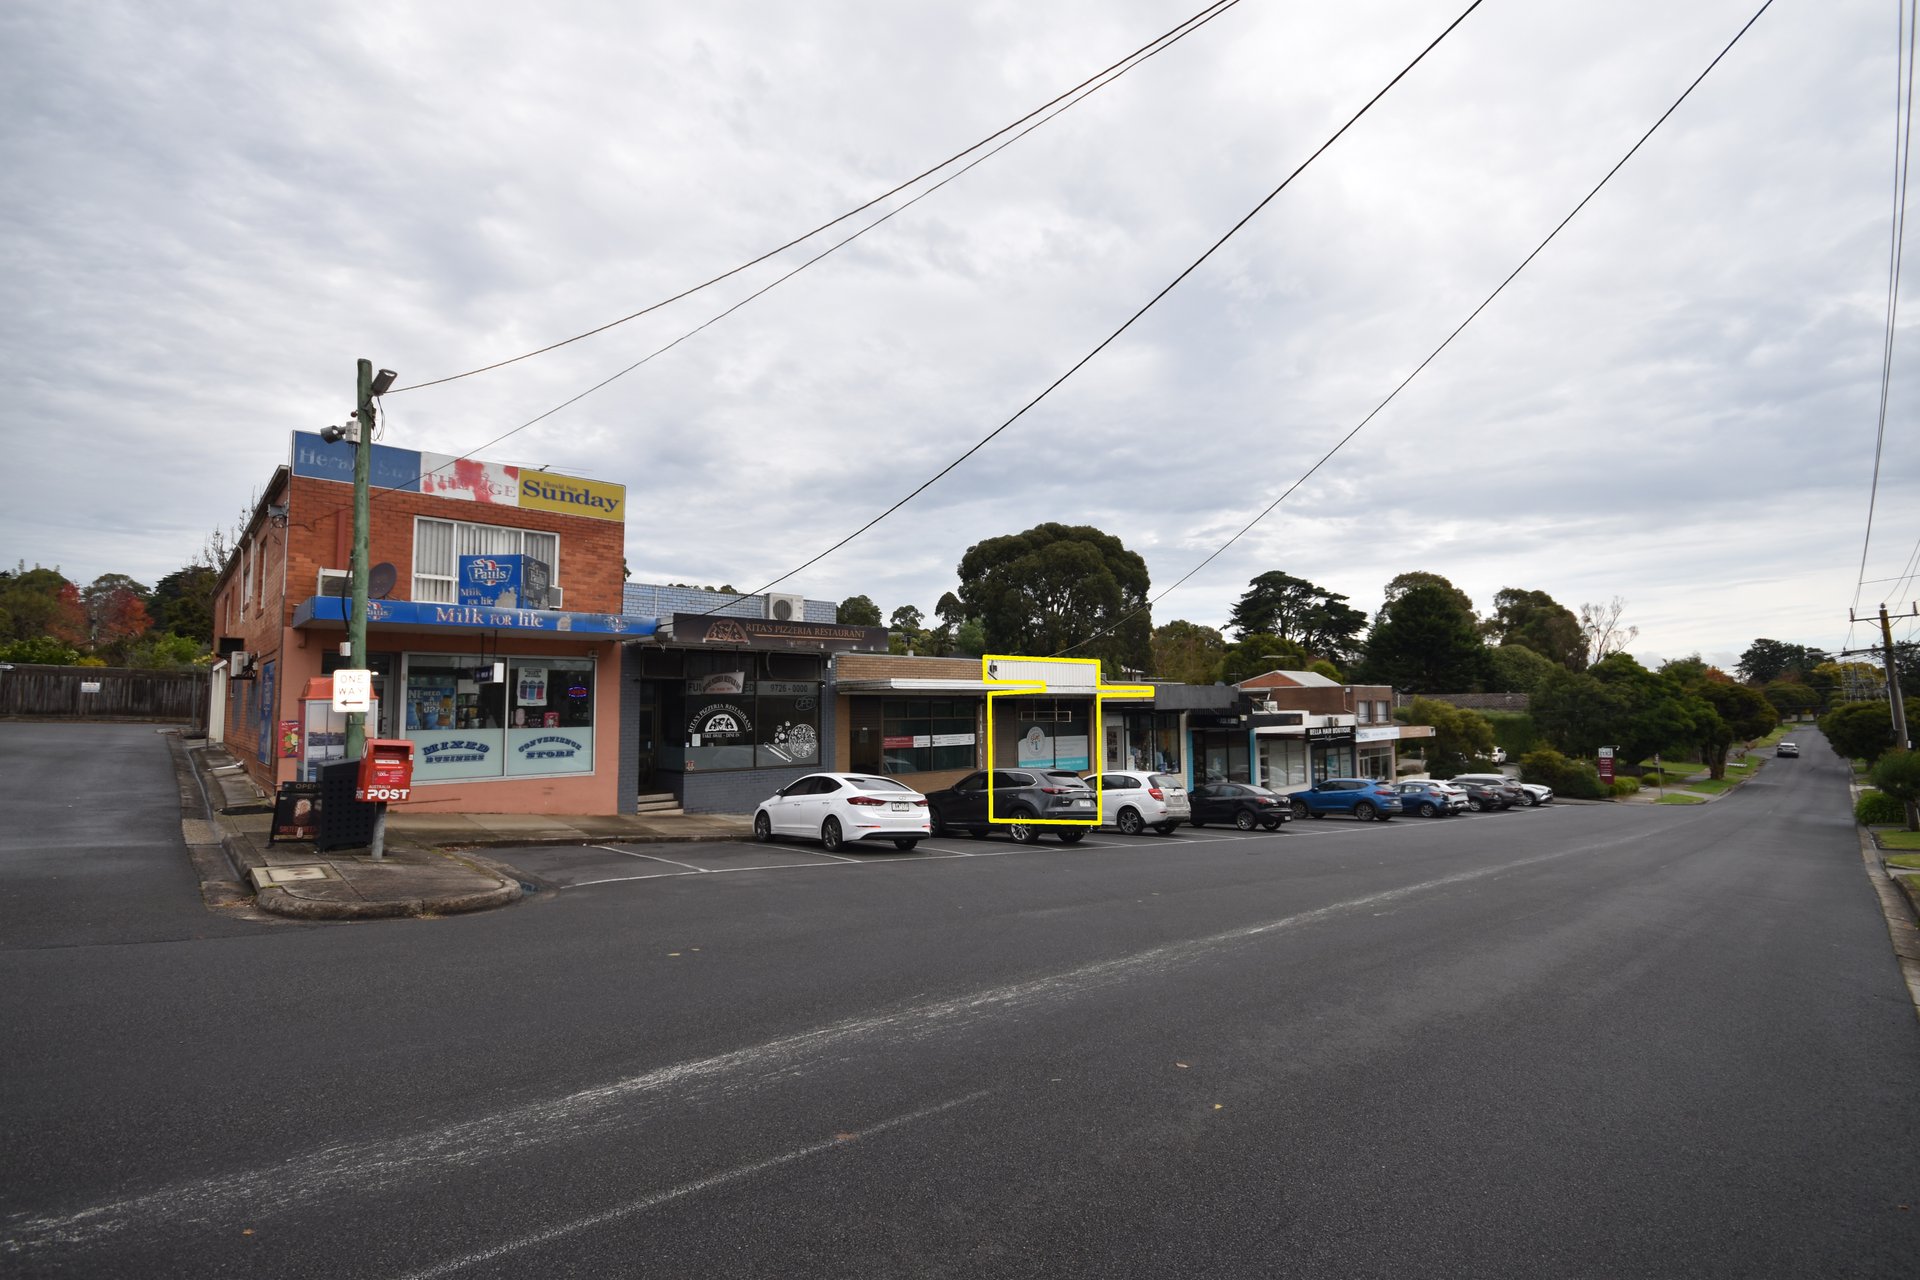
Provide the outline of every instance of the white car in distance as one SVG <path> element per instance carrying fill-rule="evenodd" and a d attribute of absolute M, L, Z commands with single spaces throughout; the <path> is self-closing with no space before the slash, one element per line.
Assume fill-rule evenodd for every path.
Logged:
<path fill-rule="evenodd" d="M 1134 770 L 1116 770 L 1087 777 L 1087 784 L 1100 790 L 1100 821 L 1102 826 L 1112 826 L 1129 835 L 1137 834 L 1149 827 L 1166 837 L 1191 817 L 1190 801 L 1180 776 L 1163 773 Z"/>
<path fill-rule="evenodd" d="M 759 806 L 754 817 L 754 840 L 763 843 L 782 836 L 818 839 L 828 852 L 838 851 L 851 842 L 889 838 L 898 851 L 911 851 L 931 830 L 927 800 L 918 792 L 889 778 L 867 774 L 843 773 L 811 773 L 781 789 Z"/>

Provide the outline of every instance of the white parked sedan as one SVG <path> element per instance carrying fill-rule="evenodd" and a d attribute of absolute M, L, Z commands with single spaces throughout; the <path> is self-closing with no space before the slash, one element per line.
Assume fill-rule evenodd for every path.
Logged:
<path fill-rule="evenodd" d="M 847 842 L 889 838 L 898 850 L 909 851 L 930 832 L 929 810 L 925 796 L 890 778 L 866 774 L 822 773 L 809 775 L 781 789 L 759 806 L 754 819 L 754 838 L 762 843 L 783 835 L 819 839 L 828 851 L 840 850 Z"/>
<path fill-rule="evenodd" d="M 1118 770 L 1087 777 L 1088 786 L 1097 784 L 1100 791 L 1100 823 L 1131 835 L 1150 827 L 1162 835 L 1169 835 L 1191 817 L 1190 802 L 1180 777 L 1170 774 L 1132 770 Z"/>

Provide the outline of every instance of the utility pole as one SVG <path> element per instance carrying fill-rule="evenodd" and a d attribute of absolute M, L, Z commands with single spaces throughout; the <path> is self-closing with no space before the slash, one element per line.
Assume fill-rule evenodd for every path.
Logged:
<path fill-rule="evenodd" d="M 1886 605 L 1879 606 L 1877 619 L 1871 617 L 1863 619 L 1850 612 L 1850 621 L 1873 623 L 1877 621 L 1881 634 L 1882 644 L 1880 651 L 1883 657 L 1896 748 L 1912 749 L 1912 740 L 1905 712 L 1903 692 L 1900 685 L 1897 657 L 1891 629 L 1891 620 L 1920 617 L 1920 603 L 1910 608 L 1909 613 L 1889 615 Z M 1845 651 L 1842 656 L 1872 650 Z"/>
<path fill-rule="evenodd" d="M 368 665 L 366 642 L 366 616 L 368 600 L 370 525 L 370 491 L 373 412 L 373 365 L 368 359 L 357 361 L 355 436 L 353 543 L 351 562 L 351 600 L 348 624 L 349 655 L 352 666 L 362 669 Z M 358 760 L 365 754 L 365 712 L 350 712 L 347 716 L 346 758 Z"/>

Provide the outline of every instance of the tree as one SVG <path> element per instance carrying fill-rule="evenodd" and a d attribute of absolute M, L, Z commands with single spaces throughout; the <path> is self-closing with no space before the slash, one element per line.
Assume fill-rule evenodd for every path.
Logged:
<path fill-rule="evenodd" d="M 1184 620 L 1175 620 L 1154 629 L 1151 641 L 1152 664 L 1151 674 L 1160 678 L 1196 685 L 1212 684 L 1218 678 L 1226 647 L 1224 638 L 1218 629 Z"/>
<path fill-rule="evenodd" d="M 909 604 L 897 607 L 889 619 L 889 651 L 895 653 L 925 653 L 925 632 L 922 627 L 924 616 L 917 607 Z"/>
<path fill-rule="evenodd" d="M 935 606 L 935 615 L 944 622 L 956 628 L 966 619 L 965 607 L 956 594 L 950 591 L 943 594 Z"/>
<path fill-rule="evenodd" d="M 1620 621 L 1625 607 L 1624 598 L 1616 596 L 1608 604 L 1582 603 L 1579 612 L 1579 623 L 1585 642 L 1587 665 L 1592 665 L 1611 653 L 1621 651 L 1637 637 L 1639 627 L 1625 625 Z"/>
<path fill-rule="evenodd" d="M 1881 755 L 1895 746 L 1889 699 L 1844 702 L 1820 718 L 1817 726 L 1834 749 L 1846 758 L 1864 760 L 1871 766 Z M 1920 697 L 1904 698 L 1907 722 L 1910 728 L 1920 724 Z"/>
<path fill-rule="evenodd" d="M 1628 654 L 1615 652 L 1596 664 L 1589 673 L 1616 696 L 1620 714 L 1608 728 L 1614 745 L 1628 767 L 1675 746 L 1690 747 L 1701 738 L 1714 711 L 1693 692 L 1685 682 L 1672 675 L 1649 671 Z"/>
<path fill-rule="evenodd" d="M 213 635 L 212 596 L 219 571 L 194 563 L 166 576 L 157 582 L 149 599 L 148 607 L 156 628 L 177 635 L 204 641 Z"/>
<path fill-rule="evenodd" d="M 1438 777 L 1452 777 L 1467 771 L 1476 763 L 1490 758 L 1495 742 L 1492 724 L 1482 713 L 1433 699 L 1416 697 L 1408 710 L 1408 723 L 1432 726 L 1436 732 L 1423 751 L 1429 772 Z"/>
<path fill-rule="evenodd" d="M 1414 587 L 1383 608 L 1367 640 L 1360 666 L 1360 678 L 1411 692 L 1456 692 L 1480 688 L 1489 673 L 1488 655 L 1472 615 L 1460 605 L 1455 593 L 1433 583 Z"/>
<path fill-rule="evenodd" d="M 1151 663 L 1150 578 L 1144 560 L 1111 535 L 1090 526 L 1070 526 L 1048 522 L 1016 534 L 987 539 L 969 548 L 958 565 L 959 597 L 967 616 L 981 620 L 991 652 L 1048 656 L 1072 652 L 1074 656 L 1102 658 L 1108 670 L 1144 670 Z"/>
<path fill-rule="evenodd" d="M 1818 665 L 1831 661 L 1826 653 L 1808 646 L 1785 643 L 1765 638 L 1755 640 L 1740 657 L 1736 669 L 1741 678 L 1752 685 L 1761 686 L 1790 675 L 1804 680 Z"/>
<path fill-rule="evenodd" d="M 1346 684 L 1346 679 L 1342 672 L 1330 662 L 1323 658 L 1319 658 L 1310 663 L 1307 669 L 1310 673 L 1318 674 L 1337 683 Z"/>
<path fill-rule="evenodd" d="M 1427 571 L 1408 571 L 1395 576 L 1385 587 L 1383 594 L 1384 605 L 1391 605 L 1408 591 L 1420 586 L 1438 586 L 1452 593 L 1463 612 L 1470 616 L 1476 616 L 1476 610 L 1471 597 L 1451 583 L 1446 577 Z"/>
<path fill-rule="evenodd" d="M 1693 690 L 1717 715 L 1702 722 L 1699 732 L 1700 741 L 1710 777 L 1717 780 L 1724 777 L 1727 752 L 1734 741 L 1750 740 L 1769 732 L 1778 722 L 1778 717 L 1771 704 L 1756 690 L 1749 686 L 1722 680 L 1708 679 Z"/>
<path fill-rule="evenodd" d="M 1600 746 L 1614 744 L 1626 707 L 1619 693 L 1590 673 L 1556 669 L 1531 696 L 1530 711 L 1539 735 L 1554 748 L 1570 756 L 1592 756 Z"/>
<path fill-rule="evenodd" d="M 86 643 L 88 634 L 85 614 L 77 589 L 57 570 L 36 566 L 29 570 L 22 560 L 14 572 L 0 572 L 0 617 L 5 628 L 0 639 L 26 640 L 47 636 L 64 645 L 78 648 Z"/>
<path fill-rule="evenodd" d="M 1905 810 L 1908 831 L 1920 830 L 1920 752 L 1901 748 L 1885 751 L 1870 770 L 1869 779 L 1877 789 L 1901 802 Z"/>
<path fill-rule="evenodd" d="M 126 646 L 149 630 L 152 624 L 146 608 L 147 587 L 122 574 L 108 573 L 97 578 L 80 594 L 86 612 L 89 646 L 93 652 L 116 659 L 123 656 Z"/>
<path fill-rule="evenodd" d="M 193 667 L 209 656 L 209 645 L 190 637 L 154 631 L 131 643 L 121 656 L 121 665 L 137 669 L 179 670 Z"/>
<path fill-rule="evenodd" d="M 76 665 L 82 657 L 77 650 L 45 635 L 29 639 L 0 641 L 0 662 L 67 666 Z"/>
<path fill-rule="evenodd" d="M 1524 647 L 1570 670 L 1583 670 L 1588 664 L 1588 644 L 1579 618 L 1545 592 L 1506 587 L 1494 596 L 1495 612 L 1488 625 L 1489 632 L 1497 645 Z"/>
<path fill-rule="evenodd" d="M 1305 670 L 1310 662 L 1310 655 L 1296 642 L 1268 634 L 1254 634 L 1227 648 L 1222 658 L 1219 679 L 1227 684 L 1234 684 L 1274 670 Z"/>
<path fill-rule="evenodd" d="M 839 623 L 845 625 L 878 626 L 882 623 L 880 608 L 867 596 L 863 594 L 848 597 L 837 606 L 836 617 Z"/>
<path fill-rule="evenodd" d="M 1820 701 L 1819 695 L 1810 687 L 1800 680 L 1774 679 L 1762 688 L 1762 694 L 1775 708 L 1783 720 L 1796 718 L 1818 709 Z"/>
<path fill-rule="evenodd" d="M 1488 691 L 1531 693 L 1537 689 L 1549 673 L 1562 668 L 1532 649 L 1519 645 L 1503 645 L 1488 652 L 1489 672 L 1485 683 Z"/>
<path fill-rule="evenodd" d="M 1294 641 L 1309 653 L 1345 662 L 1355 653 L 1360 633 L 1367 626 L 1365 613 L 1348 605 L 1348 597 L 1327 590 L 1305 580 L 1273 570 L 1254 578 L 1229 617 L 1229 626 L 1235 628 L 1242 639 L 1254 634 L 1267 634 Z"/>

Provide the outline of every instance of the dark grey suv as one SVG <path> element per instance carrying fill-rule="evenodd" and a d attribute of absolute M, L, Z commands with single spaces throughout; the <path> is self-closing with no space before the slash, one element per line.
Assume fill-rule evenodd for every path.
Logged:
<path fill-rule="evenodd" d="M 1034 843 L 1046 828 L 1025 819 L 1068 819 L 1098 821 L 1094 790 L 1075 774 L 1034 769 L 997 769 L 992 772 L 991 794 L 993 818 L 1006 821 L 989 824 L 987 772 L 972 773 L 950 788 L 927 794 L 932 834 L 937 837 L 949 828 L 965 828 L 974 839 L 984 837 L 992 825 L 1002 825 L 1016 843 Z M 1083 839 L 1089 827 L 1061 826 L 1051 828 L 1063 843 L 1072 844 Z"/>

